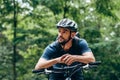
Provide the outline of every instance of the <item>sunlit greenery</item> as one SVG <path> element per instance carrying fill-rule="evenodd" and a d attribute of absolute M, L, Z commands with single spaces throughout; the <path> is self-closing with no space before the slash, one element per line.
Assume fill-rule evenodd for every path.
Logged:
<path fill-rule="evenodd" d="M 42 53 L 44 49 L 47 45 L 55 40 L 57 36 L 57 32 L 56 25 L 59 20 L 66 17 L 72 19 L 74 19 L 78 24 L 79 29 L 78 30 L 80 34 L 81 38 L 85 38 L 90 46 L 96 58 L 96 60 L 101 60 L 102 64 L 96 69 L 85 71 L 85 80 L 120 80 L 120 59 L 119 61 L 120 55 L 120 15 L 119 17 L 120 10 L 120 6 L 119 8 L 120 1 L 118 0 L 15 0 L 16 1 L 17 18 L 16 38 L 14 39 L 13 33 L 14 31 L 14 22 L 13 24 L 14 18 L 13 19 L 14 13 L 14 9 L 13 0 L 0 0 L 0 64 L 1 62 L 0 71 L 0 80 L 13 80 L 13 74 L 14 76 L 13 70 L 13 44 L 16 44 L 16 52 L 17 50 L 16 57 L 17 61 L 15 62 L 14 63 L 16 63 L 17 79 L 18 80 L 47 80 L 44 74 L 39 76 L 35 75 L 31 72 Z"/>

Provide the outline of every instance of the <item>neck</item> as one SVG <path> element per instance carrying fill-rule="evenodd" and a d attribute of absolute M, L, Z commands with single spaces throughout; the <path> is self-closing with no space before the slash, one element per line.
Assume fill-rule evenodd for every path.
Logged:
<path fill-rule="evenodd" d="M 64 50 L 66 51 L 70 49 L 72 45 L 72 39 L 70 39 L 65 45 L 61 45 Z"/>

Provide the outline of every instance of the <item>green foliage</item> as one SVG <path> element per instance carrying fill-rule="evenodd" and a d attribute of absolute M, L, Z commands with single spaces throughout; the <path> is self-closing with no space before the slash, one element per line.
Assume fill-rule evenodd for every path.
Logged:
<path fill-rule="evenodd" d="M 40 1 L 41 5 L 45 5 L 47 7 L 51 10 L 52 10 L 52 11 L 56 16 L 56 14 L 60 14 L 62 12 L 65 5 L 65 2 L 67 1 L 60 0 L 58 3 L 58 0 L 51 0 L 53 1 L 49 0 L 42 0 Z"/>
<path fill-rule="evenodd" d="M 17 63 L 16 64 L 17 76 L 17 80 L 47 80 L 45 75 L 43 75 L 37 76 L 31 73 L 32 69 L 34 69 L 34 67 L 42 53 L 45 47 L 50 43 L 56 39 L 57 33 L 56 25 L 55 24 L 62 18 L 67 17 L 75 20 L 78 24 L 79 28 L 79 32 L 82 38 L 85 38 L 88 42 L 96 58 L 96 60 L 101 60 L 102 64 L 96 69 L 85 71 L 85 80 L 119 80 L 120 78 L 120 72 L 119 68 L 120 63 L 119 59 L 120 55 L 120 23 L 119 9 L 120 9 L 119 5 L 120 1 L 118 0 L 113 1 L 111 0 L 89 0 L 76 0 L 44 0 L 22 0 L 16 1 L 17 5 L 16 4 L 17 12 L 17 20 L 16 37 L 14 40 L 13 37 L 14 28 L 13 21 L 13 13 L 14 9 L 13 2 L 12 0 L 1 0 L 0 3 L 0 58 L 0 64 L 1 62 L 0 71 L 0 79 L 3 80 L 12 80 L 13 78 L 13 63 Z M 13 60 L 13 44 L 15 44 L 17 49 L 15 50 L 17 51 L 16 56 L 17 61 L 15 62 Z"/>
<path fill-rule="evenodd" d="M 11 62 L 12 58 L 12 52 L 9 50 L 8 50 L 6 46 L 2 46 L 2 48 L 0 45 L 0 58 L 1 56 L 0 61 L 1 64 L 0 69 L 0 79 L 2 80 L 7 79 L 5 80 L 10 80 L 11 79 L 12 80 L 12 73 L 11 75 L 12 69 L 12 60 Z"/>
<path fill-rule="evenodd" d="M 111 16 L 115 18 L 117 17 L 113 14 L 113 12 L 112 11 L 114 7 L 114 5 L 112 1 L 113 0 L 96 0 L 96 9 L 98 12 L 107 16 Z"/>

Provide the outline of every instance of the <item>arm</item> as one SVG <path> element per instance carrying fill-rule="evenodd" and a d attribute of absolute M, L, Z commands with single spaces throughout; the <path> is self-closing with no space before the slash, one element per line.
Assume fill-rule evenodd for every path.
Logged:
<path fill-rule="evenodd" d="M 71 63 L 78 61 L 76 62 L 86 63 L 95 62 L 95 58 L 91 50 L 88 46 L 87 42 L 84 40 L 80 41 L 80 42 L 78 47 L 82 53 L 82 55 L 72 55 L 68 54 L 64 55 L 63 59 L 61 60 L 66 64 L 68 65 L 73 64 Z"/>
<path fill-rule="evenodd" d="M 95 58 L 92 52 L 85 52 L 84 54 L 80 56 L 76 56 L 76 61 L 83 62 L 81 63 L 86 63 L 95 62 Z"/>
<path fill-rule="evenodd" d="M 53 59 L 49 60 L 43 59 L 45 58 L 40 58 L 37 63 L 35 67 L 35 70 L 42 69 L 42 68 L 46 68 L 50 67 L 58 62 L 58 58 Z"/>
<path fill-rule="evenodd" d="M 35 67 L 36 70 L 44 68 L 52 67 L 51 66 L 57 63 L 64 63 L 68 65 L 72 64 L 74 62 L 79 62 L 86 63 L 95 62 L 95 58 L 92 52 L 87 52 L 82 55 L 76 55 L 66 54 L 60 57 L 53 59 L 49 60 L 43 59 L 45 58 L 40 58 L 37 63 Z"/>
<path fill-rule="evenodd" d="M 45 58 L 40 58 L 37 63 L 35 67 L 35 71 L 36 70 L 44 68 L 48 68 L 52 66 L 57 63 L 63 63 L 61 60 L 62 57 L 60 57 L 53 59 L 49 60 L 43 59 Z"/>
<path fill-rule="evenodd" d="M 56 52 L 56 43 L 55 42 L 51 44 L 46 47 L 42 55 L 38 61 L 35 67 L 36 70 L 44 68 L 48 68 L 59 62 L 59 58 L 60 60 L 59 56 L 58 58 L 54 58 L 52 57 L 56 54 L 55 50 Z"/>
<path fill-rule="evenodd" d="M 63 62 L 68 65 L 72 64 L 73 62 L 77 62 L 86 63 L 95 62 L 95 58 L 92 52 L 87 52 L 82 55 L 76 55 L 66 54 L 61 57 L 63 57 L 65 58 L 62 58 L 62 62 Z"/>
<path fill-rule="evenodd" d="M 80 44 L 82 55 L 77 57 L 76 56 L 77 61 L 85 63 L 95 62 L 95 58 L 94 55 L 88 45 L 87 41 L 83 39 L 80 43 L 79 46 Z"/>

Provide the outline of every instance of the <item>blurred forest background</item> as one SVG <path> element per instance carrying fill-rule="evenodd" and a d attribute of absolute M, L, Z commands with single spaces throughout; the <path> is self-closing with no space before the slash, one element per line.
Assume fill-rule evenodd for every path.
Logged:
<path fill-rule="evenodd" d="M 31 72 L 34 68 L 34 67 L 42 53 L 44 49 L 47 45 L 55 40 L 57 35 L 56 23 L 61 19 L 66 17 L 74 20 L 78 23 L 80 36 L 88 41 L 88 43 L 92 50 L 96 58 L 96 60 L 98 60 L 102 61 L 102 64 L 96 69 L 91 70 L 84 72 L 85 74 L 85 80 L 120 80 L 120 0 L 0 0 L 0 80 L 46 80 L 45 75 L 41 75 L 37 76 Z"/>

